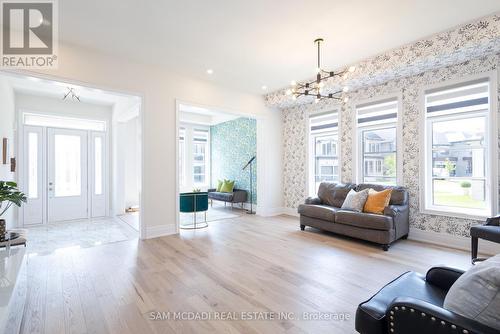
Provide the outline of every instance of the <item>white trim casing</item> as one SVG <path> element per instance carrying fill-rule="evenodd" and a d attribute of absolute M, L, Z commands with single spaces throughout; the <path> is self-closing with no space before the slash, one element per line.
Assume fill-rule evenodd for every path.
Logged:
<path fill-rule="evenodd" d="M 336 133 L 337 133 L 337 152 L 339 167 L 338 173 L 338 177 L 340 184 L 342 181 L 342 147 L 340 138 L 342 134 L 342 115 L 340 103 L 335 105 L 316 110 L 306 113 L 304 124 L 307 141 L 306 146 L 306 157 L 307 161 L 306 166 L 306 183 L 305 181 L 307 196 L 315 196 L 311 182 L 314 177 L 314 165 L 311 158 L 312 150 L 312 146 L 310 126 L 310 118 L 317 114 L 332 113 L 337 113 L 338 125 Z"/>
<path fill-rule="evenodd" d="M 471 75 L 460 78 L 422 87 L 419 93 L 420 103 L 420 127 L 423 131 L 420 135 L 420 177 L 419 208 L 421 213 L 426 214 L 431 214 L 464 219 L 483 220 L 485 218 L 498 213 L 498 159 L 497 155 L 498 139 L 498 125 L 497 84 L 498 70 Z M 486 129 L 488 141 L 487 147 L 487 157 L 485 178 L 486 180 L 486 191 L 488 203 L 488 207 L 484 213 L 472 212 L 469 209 L 460 211 L 453 207 L 447 210 L 444 206 L 442 210 L 428 205 L 429 195 L 429 182 L 433 179 L 429 175 L 429 154 L 427 151 L 432 134 L 429 133 L 428 125 L 429 121 L 427 117 L 426 106 L 426 91 L 447 87 L 459 84 L 464 84 L 483 78 L 489 80 L 489 111 L 486 115 L 487 128 Z M 476 115 L 480 116 L 480 113 L 474 112 L 462 112 L 466 116 Z M 463 116 L 458 115 L 453 118 L 458 118 Z M 442 118 L 438 116 L 434 118 Z"/>
<path fill-rule="evenodd" d="M 371 98 L 358 100 L 351 104 L 351 106 L 354 112 L 353 122 L 353 127 L 355 135 L 353 141 L 352 165 L 353 169 L 353 183 L 363 183 L 363 166 L 359 162 L 364 160 L 361 156 L 362 152 L 361 145 L 362 145 L 361 132 L 360 130 L 371 130 L 391 127 L 395 124 L 396 130 L 396 185 L 400 186 L 404 186 L 403 175 L 403 113 L 403 98 L 402 91 L 398 91 Z M 368 104 L 376 104 L 391 99 L 397 99 L 397 118 L 396 123 L 393 122 L 385 124 L 365 126 L 359 127 L 357 120 L 357 106 Z"/>

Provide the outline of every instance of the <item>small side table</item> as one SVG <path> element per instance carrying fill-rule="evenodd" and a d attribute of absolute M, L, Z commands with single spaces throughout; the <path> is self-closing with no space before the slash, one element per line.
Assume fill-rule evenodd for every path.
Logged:
<path fill-rule="evenodd" d="M 500 216 L 496 216 L 487 219 L 484 225 L 473 226 L 470 228 L 471 242 L 471 256 L 472 264 L 475 264 L 476 262 L 485 260 L 485 259 L 477 257 L 478 251 L 478 239 L 482 239 L 497 243 L 500 243 Z"/>

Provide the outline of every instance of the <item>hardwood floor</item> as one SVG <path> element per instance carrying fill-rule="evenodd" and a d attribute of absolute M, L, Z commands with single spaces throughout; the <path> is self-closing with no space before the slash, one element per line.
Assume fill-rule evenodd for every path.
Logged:
<path fill-rule="evenodd" d="M 434 264 L 444 264 L 465 268 L 469 268 L 469 255 L 464 252 L 431 246 L 410 241 L 401 241 L 393 245 L 388 253 L 376 246 L 308 229 L 300 232 L 297 219 L 283 216 L 268 218 L 246 216 L 210 223 L 209 228 L 195 231 L 184 231 L 179 235 L 144 241 L 133 240 L 84 249 L 59 252 L 44 256 L 31 256 L 28 260 L 28 291 L 21 329 L 22 333 L 141 333 L 354 333 L 354 317 L 357 304 L 367 299 L 388 281 L 407 270 L 424 271 Z M 292 319 L 265 320 L 213 320 L 216 315 L 230 317 L 230 312 L 294 312 Z M 151 312 L 212 312 L 197 315 L 212 316 L 212 320 L 150 320 Z M 323 312 L 348 314 L 349 320 L 321 320 L 315 321 L 302 319 L 303 311 L 312 316 Z"/>

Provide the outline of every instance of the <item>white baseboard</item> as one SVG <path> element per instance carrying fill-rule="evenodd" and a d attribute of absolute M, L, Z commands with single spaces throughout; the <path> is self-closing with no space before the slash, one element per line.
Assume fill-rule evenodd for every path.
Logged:
<path fill-rule="evenodd" d="M 451 235 L 451 234 L 420 230 L 421 229 L 410 228 L 409 237 L 408 239 L 416 241 L 428 243 L 446 247 L 469 251 L 471 250 L 471 242 L 470 238 L 458 236 Z M 479 253 L 490 255 L 500 254 L 500 245 L 498 244 L 483 240 L 479 239 Z"/>
<path fill-rule="evenodd" d="M 284 207 L 282 208 L 281 209 L 281 214 L 297 217 L 299 217 L 299 215 L 297 211 L 297 208 L 292 208 Z"/>
<path fill-rule="evenodd" d="M 165 225 L 146 227 L 146 235 L 142 238 L 145 239 L 150 239 L 164 236 L 176 234 L 177 233 L 176 226 L 173 224 L 168 224 L 170 225 Z"/>
<path fill-rule="evenodd" d="M 283 214 L 283 208 L 281 207 L 272 207 L 270 208 L 258 207 L 257 212 L 256 210 L 257 215 L 265 217 L 268 217 L 275 216 Z"/>

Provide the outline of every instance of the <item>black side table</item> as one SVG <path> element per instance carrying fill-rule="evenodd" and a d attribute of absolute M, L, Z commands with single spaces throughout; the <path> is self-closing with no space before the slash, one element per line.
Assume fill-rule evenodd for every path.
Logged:
<path fill-rule="evenodd" d="M 496 216 L 487 219 L 485 225 L 472 226 L 470 230 L 471 240 L 471 256 L 472 264 L 476 264 L 474 262 L 486 260 L 483 258 L 477 258 L 478 250 L 478 239 L 482 239 L 497 243 L 500 243 L 500 216 Z"/>

